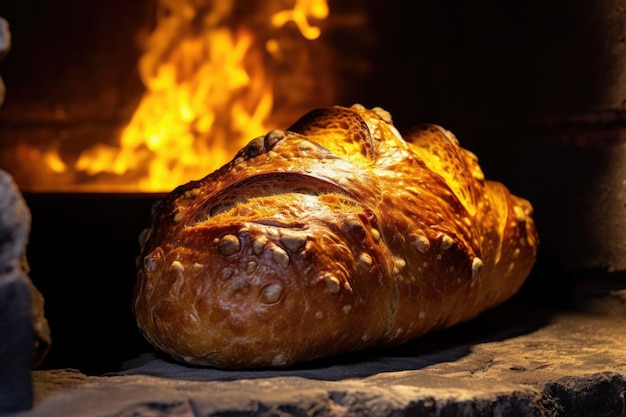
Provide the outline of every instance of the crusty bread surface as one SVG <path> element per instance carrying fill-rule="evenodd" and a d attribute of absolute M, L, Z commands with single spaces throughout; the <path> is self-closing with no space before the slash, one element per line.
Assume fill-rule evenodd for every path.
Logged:
<path fill-rule="evenodd" d="M 179 186 L 154 207 L 151 226 L 143 232 L 133 308 L 139 329 L 154 346 L 182 362 L 228 369 L 274 366 L 279 367 L 368 348 L 398 345 L 435 329 L 445 328 L 472 318 L 512 297 L 527 278 L 535 261 L 538 239 L 529 202 L 510 193 L 503 184 L 485 179 L 475 155 L 461 147 L 452 133 L 437 125 L 422 125 L 399 134 L 386 111 L 355 105 L 349 108 L 337 106 L 311 111 L 286 130 L 275 130 L 250 142 L 231 162 L 200 180 Z"/>

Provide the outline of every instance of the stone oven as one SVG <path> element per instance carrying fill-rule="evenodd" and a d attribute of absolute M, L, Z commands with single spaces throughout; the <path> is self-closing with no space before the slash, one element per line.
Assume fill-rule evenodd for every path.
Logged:
<path fill-rule="evenodd" d="M 0 111 L 0 169 L 10 174 L 32 217 L 26 254 L 28 278 L 43 296 L 52 345 L 40 363 L 20 368 L 31 376 L 21 387 L 10 369 L 24 358 L 24 350 L 0 349 L 0 388 L 0 412 L 28 416 L 224 415 L 623 416 L 626 409 L 626 76 L 626 2 L 622 0 L 506 3 L 391 0 L 387 2 L 275 0 L 264 2 L 202 0 L 78 1 L 44 2 L 9 0 L 0 3 L 0 16 L 10 24 L 11 50 L 1 54 L 0 73 L 7 90 Z M 485 173 L 533 203 L 541 242 L 537 264 L 517 297 L 472 321 L 388 351 L 365 352 L 287 369 L 231 372 L 181 366 L 156 355 L 137 330 L 130 309 L 139 234 L 148 223 L 151 205 L 176 185 L 208 173 L 230 159 L 244 143 L 274 127 L 285 127 L 314 107 L 355 103 L 386 108 L 399 128 L 425 122 L 439 124 L 454 132 L 463 146 L 477 154 Z M 0 326 L 0 341 L 17 339 L 12 326 Z M 14 288 L 0 280 L 0 301 Z M 159 125 L 173 114 L 179 117 L 168 126 Z M 161 109 L 173 101 L 176 108 Z"/>

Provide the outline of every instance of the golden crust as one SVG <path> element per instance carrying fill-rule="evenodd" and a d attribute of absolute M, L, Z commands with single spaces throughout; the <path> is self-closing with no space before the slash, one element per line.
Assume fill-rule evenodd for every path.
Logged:
<path fill-rule="evenodd" d="M 228 368 L 283 366 L 375 346 L 397 345 L 434 329 L 447 327 L 468 319 L 512 297 L 522 285 L 534 264 L 538 242 L 530 202 L 511 194 L 502 184 L 485 180 L 475 155 L 462 149 L 453 134 L 435 125 L 419 126 L 400 136 L 386 111 L 355 106 L 314 110 L 285 131 L 273 131 L 250 142 L 230 163 L 201 180 L 179 186 L 154 209 L 152 226 L 145 232 L 133 305 L 139 329 L 155 347 L 186 363 Z"/>

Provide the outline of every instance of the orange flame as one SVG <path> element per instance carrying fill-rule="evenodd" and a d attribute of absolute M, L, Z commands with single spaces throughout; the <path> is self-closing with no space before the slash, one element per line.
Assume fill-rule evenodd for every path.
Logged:
<path fill-rule="evenodd" d="M 190 180 L 200 178 L 224 164 L 251 139 L 275 127 L 268 121 L 274 106 L 273 81 L 267 68 L 267 60 L 280 55 L 282 46 L 278 37 L 266 35 L 262 40 L 242 23 L 233 28 L 231 23 L 236 21 L 236 0 L 159 0 L 160 7 L 155 28 L 148 39 L 145 52 L 139 61 L 139 73 L 147 90 L 130 122 L 121 133 L 119 146 L 98 144 L 82 152 L 74 169 L 87 176 L 108 175 L 127 177 L 126 188 L 134 181 L 134 188 L 141 191 L 167 191 Z M 269 14 L 265 26 L 279 30 L 292 21 L 303 38 L 311 40 L 320 37 L 321 29 L 309 22 L 325 20 L 329 12 L 326 0 L 296 0 L 292 9 L 280 9 Z M 45 156 L 52 172 L 62 172 L 69 169 L 56 152 Z"/>

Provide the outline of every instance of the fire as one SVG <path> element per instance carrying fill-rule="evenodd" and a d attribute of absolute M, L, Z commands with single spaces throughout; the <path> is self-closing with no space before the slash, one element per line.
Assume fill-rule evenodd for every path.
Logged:
<path fill-rule="evenodd" d="M 316 39 L 320 36 L 321 32 L 320 27 L 311 26 L 309 23 L 309 15 L 318 19 L 325 19 L 329 14 L 328 6 L 325 1 L 315 1 L 297 0 L 294 9 L 290 10 L 284 10 L 273 15 L 271 20 L 273 25 L 279 28 L 289 21 L 296 23 L 301 32 L 304 37 L 311 40 Z"/>
<path fill-rule="evenodd" d="M 100 188 L 159 192 L 168 191 L 181 184 L 202 177 L 223 165 L 250 140 L 275 128 L 270 117 L 277 111 L 275 91 L 276 82 L 293 86 L 293 81 L 277 80 L 277 76 L 294 77 L 312 58 L 302 57 L 308 49 L 298 46 L 302 41 L 309 42 L 321 37 L 320 23 L 330 14 L 326 0 L 298 0 L 289 8 L 282 7 L 286 2 L 282 0 L 273 0 L 254 5 L 234 0 L 158 0 L 158 10 L 155 28 L 147 39 L 145 51 L 138 62 L 139 73 L 146 90 L 131 120 L 121 133 L 118 144 L 97 144 L 81 153 L 73 166 L 67 163 L 53 150 L 43 158 L 53 173 L 72 171 L 83 177 L 104 181 Z M 283 111 L 300 98 L 281 97 Z M 253 17 L 245 10 L 255 8 Z M 298 40 L 294 35 L 294 25 L 297 30 Z"/>

